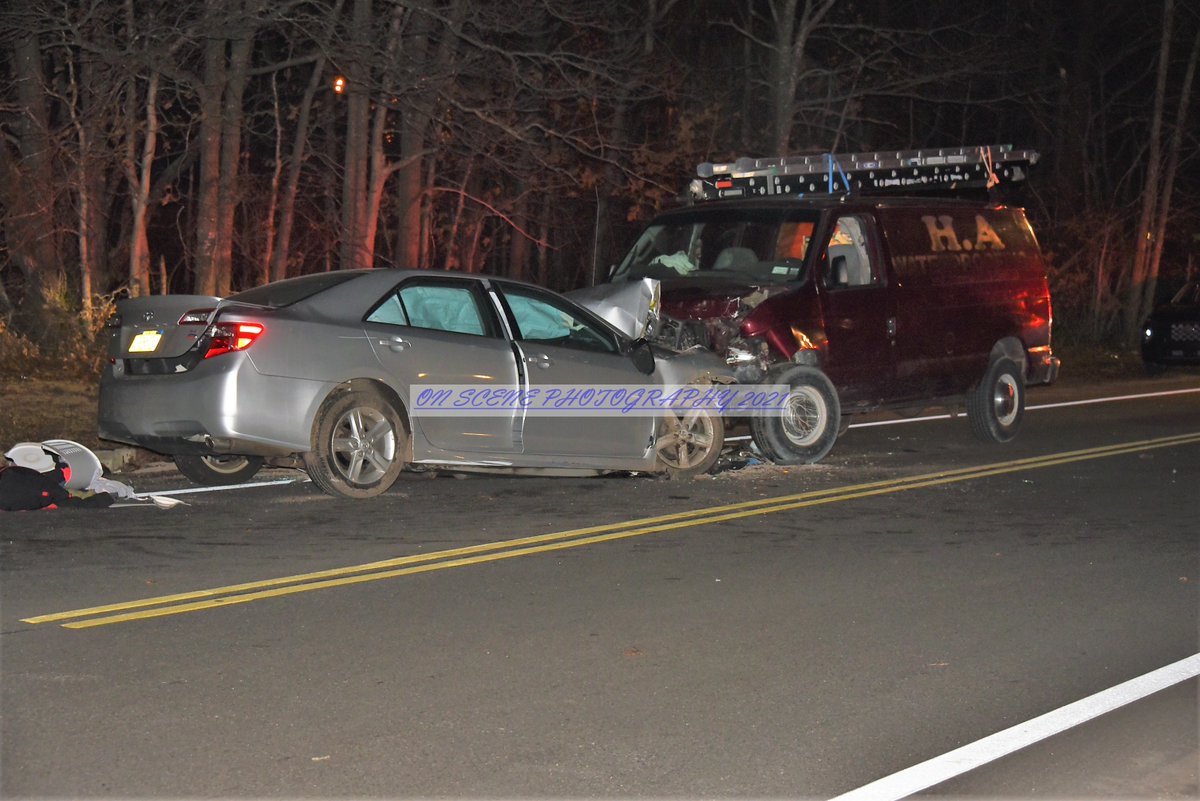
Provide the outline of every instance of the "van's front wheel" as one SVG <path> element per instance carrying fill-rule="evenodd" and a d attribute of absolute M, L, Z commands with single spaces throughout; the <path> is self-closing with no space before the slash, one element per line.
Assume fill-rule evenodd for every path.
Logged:
<path fill-rule="evenodd" d="M 1012 359 L 998 358 L 991 362 L 982 380 L 967 396 L 967 414 L 974 435 L 980 440 L 1001 443 L 1011 441 L 1016 435 L 1023 417 L 1025 398 L 1025 388 L 1019 367 Z"/>
<path fill-rule="evenodd" d="M 751 433 L 754 442 L 762 453 L 774 463 L 788 465 L 818 462 L 831 450 L 838 435 L 841 417 L 839 400 L 835 389 L 826 375 L 814 367 L 795 365 L 787 368 L 768 378 L 766 383 L 786 385 L 790 390 L 779 412 L 759 413 L 751 418 Z"/>

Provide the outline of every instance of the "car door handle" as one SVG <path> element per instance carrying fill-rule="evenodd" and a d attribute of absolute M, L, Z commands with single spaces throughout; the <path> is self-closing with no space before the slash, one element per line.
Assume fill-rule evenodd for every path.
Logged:
<path fill-rule="evenodd" d="M 390 350 L 396 352 L 400 352 L 409 348 L 411 343 L 399 336 L 394 336 L 387 339 L 381 339 L 378 343 L 382 346 L 386 346 Z"/>
<path fill-rule="evenodd" d="M 553 360 L 546 354 L 537 354 L 539 355 L 527 357 L 527 363 L 533 364 L 542 369 L 546 369 L 552 366 Z"/>

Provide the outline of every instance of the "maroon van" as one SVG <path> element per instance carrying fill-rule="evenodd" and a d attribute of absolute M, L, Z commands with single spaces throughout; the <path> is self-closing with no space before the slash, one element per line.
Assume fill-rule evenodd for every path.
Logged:
<path fill-rule="evenodd" d="M 725 355 L 743 383 L 789 384 L 792 392 L 783 414 L 752 418 L 753 440 L 767 457 L 782 465 L 817 461 L 830 452 L 844 416 L 884 408 L 908 409 L 964 401 L 973 432 L 984 440 L 1003 442 L 1014 438 L 1022 419 L 1026 385 L 1053 382 L 1060 366 L 1051 349 L 1052 312 L 1045 267 L 1034 233 L 1020 208 L 948 198 L 854 194 L 869 179 L 880 185 L 887 177 L 877 158 L 867 163 L 860 155 L 850 168 L 829 170 L 804 191 L 805 174 L 777 160 L 765 168 L 743 165 L 702 165 L 698 203 L 661 214 L 650 224 L 609 278 L 613 282 L 652 278 L 660 281 L 662 319 L 655 337 L 676 349 L 699 344 Z M 1005 158 L 1006 150 L 978 158 L 986 182 L 1020 179 L 1037 154 Z M 944 166 L 945 150 L 919 153 L 934 162 L 898 174 L 917 182 L 922 170 L 936 182 L 970 185 L 968 166 Z M 832 173 L 843 191 L 816 192 Z M 897 155 L 913 168 L 912 151 Z M 977 156 L 975 148 L 952 151 Z"/>

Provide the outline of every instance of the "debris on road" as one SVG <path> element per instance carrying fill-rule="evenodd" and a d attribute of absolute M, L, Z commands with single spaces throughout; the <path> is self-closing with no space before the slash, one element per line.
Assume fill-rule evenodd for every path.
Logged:
<path fill-rule="evenodd" d="M 130 486 L 103 476 L 103 467 L 95 454 L 83 445 L 69 440 L 48 440 L 40 443 L 30 442 L 19 443 L 5 452 L 5 461 L 0 464 L 0 511 L 30 511 L 68 506 L 94 508 L 141 505 L 166 509 L 185 503 L 179 500 L 151 495 L 140 495 Z"/>

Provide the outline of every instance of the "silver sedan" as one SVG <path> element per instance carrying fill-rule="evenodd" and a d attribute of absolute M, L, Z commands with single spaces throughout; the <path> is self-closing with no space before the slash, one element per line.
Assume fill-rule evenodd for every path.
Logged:
<path fill-rule="evenodd" d="M 390 270 L 350 270 L 315 274 L 273 283 L 224 298 L 190 295 L 156 296 L 123 300 L 107 329 L 109 361 L 100 380 L 99 437 L 170 455 L 186 477 L 202 485 L 243 482 L 265 464 L 303 468 L 323 491 L 360 499 L 387 491 L 404 468 L 498 471 L 580 475 L 617 471 L 654 471 L 689 476 L 711 469 L 723 445 L 723 423 L 719 413 L 665 411 L 659 414 L 594 414 L 559 403 L 553 413 L 531 413 L 528 397 L 582 387 L 617 387 L 631 397 L 641 389 L 731 383 L 730 368 L 709 353 L 654 350 L 643 340 L 628 337 L 585 308 L 555 293 L 521 282 L 457 273 Z M 502 402 L 475 407 L 480 398 Z"/>

